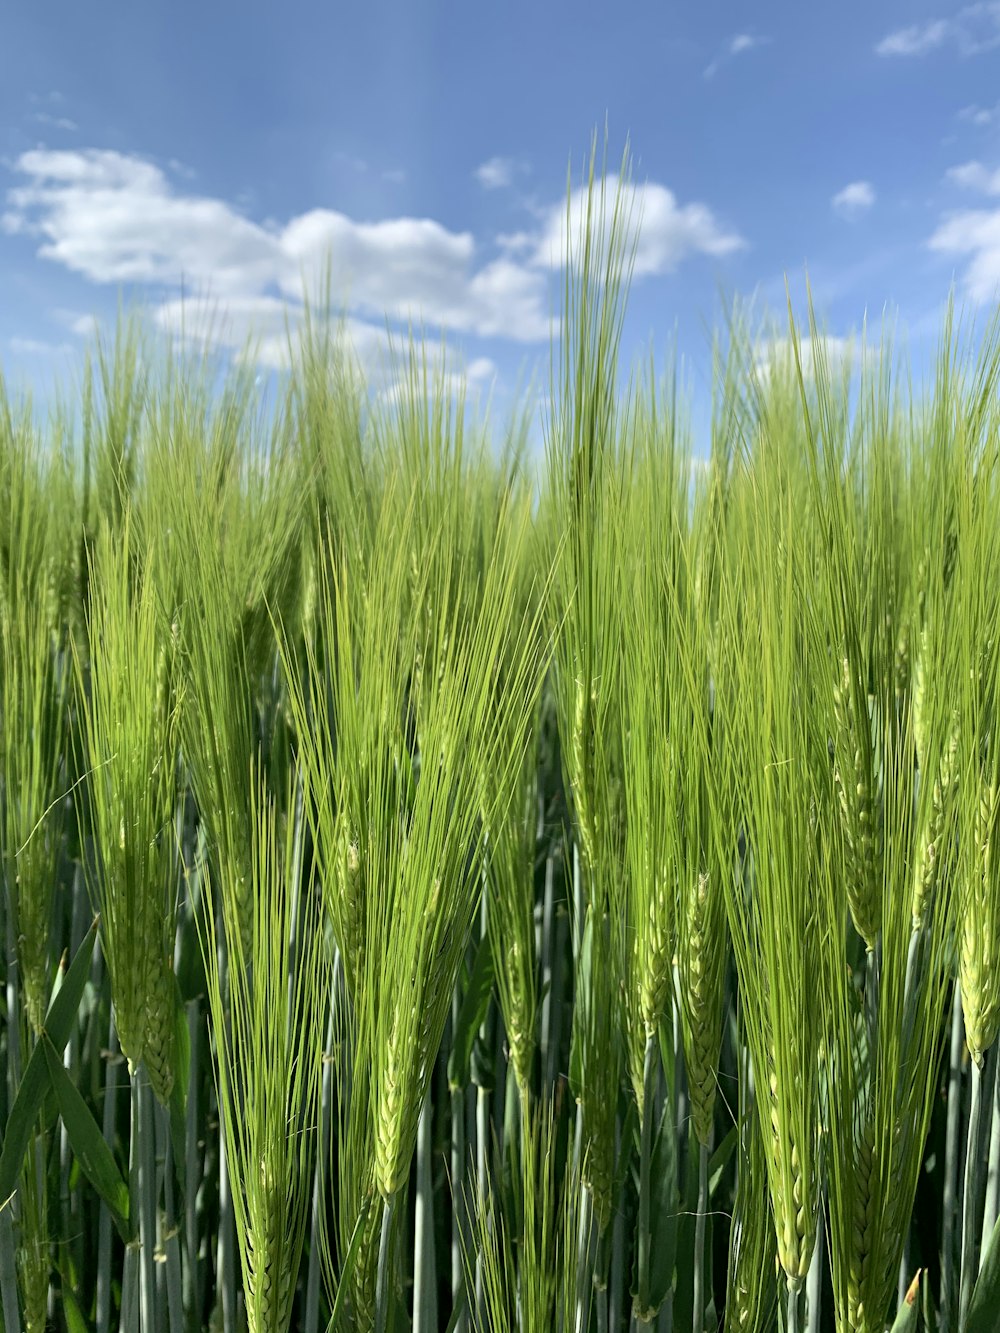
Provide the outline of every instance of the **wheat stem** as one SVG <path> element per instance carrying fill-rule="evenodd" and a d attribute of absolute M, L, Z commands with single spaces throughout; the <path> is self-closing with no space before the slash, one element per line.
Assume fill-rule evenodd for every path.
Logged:
<path fill-rule="evenodd" d="M 391 1297 L 391 1245 L 394 1196 L 383 1200 L 377 1268 L 375 1333 L 386 1333 L 389 1326 L 389 1305 Z"/>
<path fill-rule="evenodd" d="M 939 1323 L 941 1333 L 947 1333 L 953 1327 L 956 1313 L 955 1275 L 958 1257 L 955 1244 L 958 1178 L 960 1169 L 960 1140 L 963 1028 L 963 1012 L 960 986 L 955 983 L 953 996 L 949 1059 L 943 1204 L 941 1271 L 941 1305 Z"/>
<path fill-rule="evenodd" d="M 416 1191 L 414 1221 L 413 1275 L 413 1333 L 434 1333 L 438 1326 L 437 1312 L 432 1163 L 432 1145 L 433 1109 L 430 1085 L 421 1108 L 418 1130 L 416 1156 Z"/>
<path fill-rule="evenodd" d="M 646 1039 L 643 1069 L 643 1102 L 641 1127 L 637 1231 L 636 1235 L 637 1257 L 636 1322 L 638 1328 L 649 1327 L 652 1323 L 656 1312 L 650 1308 L 651 1218 L 650 1213 L 652 1186 L 651 1173 L 655 1088 L 658 1077 L 657 1040 L 655 1033 L 649 1032 Z"/>
<path fill-rule="evenodd" d="M 11 1202 L 7 1200 L 0 1200 L 0 1293 L 2 1297 L 0 1304 L 2 1311 L 6 1333 L 21 1333 L 20 1317 L 17 1296 L 17 1268 Z"/>
<path fill-rule="evenodd" d="M 705 1326 L 706 1296 L 706 1234 L 709 1197 L 709 1165 L 710 1153 L 708 1144 L 700 1143 L 699 1148 L 699 1178 L 697 1211 L 695 1223 L 695 1240 L 693 1270 L 693 1313 L 695 1333 L 703 1333 Z"/>
<path fill-rule="evenodd" d="M 787 1288 L 786 1327 L 786 1333 L 799 1333 L 801 1315 L 802 1295 L 800 1286 L 789 1281 Z"/>
<path fill-rule="evenodd" d="M 98 1333 L 109 1333 L 111 1309 L 112 1220 L 110 1209 L 102 1202 L 98 1224 L 98 1241 L 95 1320 Z M 102 1119 L 102 1131 L 105 1142 L 111 1147 L 114 1141 L 119 1082 L 118 1073 L 120 1065 L 116 1028 L 112 1016 L 109 1020 L 108 1047 L 104 1063 L 104 1097 Z"/>
<path fill-rule="evenodd" d="M 820 1333 L 822 1310 L 821 1297 L 822 1293 L 823 1265 L 825 1251 L 824 1238 L 825 1212 L 822 1199 L 817 1213 L 816 1236 L 814 1247 L 806 1282 L 806 1318 L 805 1327 L 806 1333 Z"/>
<path fill-rule="evenodd" d="M 986 1197 L 984 1211 L 983 1235 L 987 1237 L 992 1234 L 1000 1212 L 1000 1069 L 994 1079 L 994 1090 L 991 1109 L 991 1126 Z"/>
<path fill-rule="evenodd" d="M 140 1288 L 143 1333 L 151 1333 L 156 1326 L 156 1265 L 155 1260 L 157 1216 L 157 1204 L 155 1154 L 155 1122 L 153 1108 L 153 1092 L 148 1080 L 136 1070 L 132 1076 L 132 1096 L 138 1101 L 138 1113 L 137 1117 L 139 1174 L 138 1197 L 135 1202 L 138 1206 L 141 1270 Z"/>
<path fill-rule="evenodd" d="M 981 1183 L 983 1160 L 984 1103 L 988 1106 L 991 1096 L 996 1069 L 996 1042 L 981 1061 L 972 1060 L 969 1117 L 965 1169 L 962 1224 L 959 1319 L 958 1329 L 965 1330 L 975 1280 L 978 1273 L 977 1250 L 980 1234 L 979 1222 Z"/>
<path fill-rule="evenodd" d="M 203 1179 L 206 1165 L 203 1151 L 199 1151 L 199 1137 L 201 1130 L 200 1110 L 202 1093 L 201 1072 L 202 1033 L 198 1000 L 192 1000 L 187 1002 L 186 1013 L 190 1058 L 189 1084 L 185 1109 L 185 1146 L 184 1225 L 186 1261 L 184 1277 L 184 1303 L 190 1314 L 191 1326 L 188 1333 L 197 1333 L 198 1311 L 202 1308 L 203 1284 L 199 1279 L 201 1269 L 199 1228 L 198 1191 Z"/>

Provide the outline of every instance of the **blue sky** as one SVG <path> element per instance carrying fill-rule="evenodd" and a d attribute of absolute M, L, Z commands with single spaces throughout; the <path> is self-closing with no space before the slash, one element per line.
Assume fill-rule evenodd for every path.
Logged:
<path fill-rule="evenodd" d="M 361 360 L 380 374 L 386 330 L 413 315 L 453 346 L 455 371 L 502 403 L 522 374 L 548 365 L 550 317 L 558 302 L 560 235 L 569 162 L 578 181 L 592 133 L 607 124 L 612 159 L 631 141 L 637 202 L 644 218 L 626 328 L 626 355 L 678 341 L 697 394 L 708 398 L 709 337 L 732 298 L 753 296 L 780 309 L 787 272 L 799 302 L 806 264 L 830 338 L 842 339 L 888 307 L 906 328 L 918 363 L 932 347 L 948 290 L 982 312 L 1000 284 L 1000 3 L 756 4 L 431 3 L 373 0 L 365 6 L 150 3 L 137 6 L 18 5 L 5 14 L 0 72 L 0 361 L 10 378 L 43 386 L 72 366 L 94 318 L 112 319 L 120 296 L 143 302 L 152 326 L 169 331 L 184 330 L 236 350 L 254 330 L 263 371 L 282 362 L 286 313 L 295 321 L 303 274 L 316 275 L 327 253 Z"/>

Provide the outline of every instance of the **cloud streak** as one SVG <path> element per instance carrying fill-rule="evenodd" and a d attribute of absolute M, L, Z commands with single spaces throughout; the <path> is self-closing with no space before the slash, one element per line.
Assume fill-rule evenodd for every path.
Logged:
<path fill-rule="evenodd" d="M 703 77 L 707 79 L 713 78 L 720 68 L 734 59 L 770 43 L 770 38 L 746 33 L 738 33 L 729 38 L 724 47 L 703 70 Z"/>
<path fill-rule="evenodd" d="M 922 56 L 945 47 L 951 47 L 964 57 L 981 54 L 1000 47 L 1000 3 L 988 0 L 965 7 L 952 17 L 935 19 L 902 27 L 888 33 L 876 44 L 875 51 L 878 56 L 893 58 Z"/>

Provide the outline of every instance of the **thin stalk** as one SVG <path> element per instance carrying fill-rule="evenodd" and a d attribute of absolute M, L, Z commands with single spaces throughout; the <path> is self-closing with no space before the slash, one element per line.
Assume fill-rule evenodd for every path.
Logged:
<path fill-rule="evenodd" d="M 199 1149 L 200 1123 L 200 1084 L 201 1030 L 199 1020 L 198 1001 L 192 1000 L 187 1003 L 187 1023 L 190 1051 L 190 1066 L 185 1125 L 185 1172 L 184 1217 L 186 1260 L 184 1279 L 184 1298 L 190 1321 L 190 1333 L 196 1333 L 201 1325 L 200 1246 L 197 1200 L 202 1174 L 204 1151 Z"/>
<path fill-rule="evenodd" d="M 438 1328 L 434 1225 L 432 1153 L 433 1149 L 433 1104 L 429 1085 L 421 1111 L 418 1126 L 416 1157 L 416 1191 L 414 1221 L 414 1252 L 413 1333 L 433 1333 Z"/>
<path fill-rule="evenodd" d="M 801 1317 L 801 1308 L 802 1300 L 800 1287 L 794 1287 L 789 1283 L 787 1291 L 786 1333 L 799 1333 Z"/>
<path fill-rule="evenodd" d="M 611 1260 L 609 1279 L 609 1320 L 611 1329 L 616 1331 L 620 1329 L 624 1312 L 625 1272 L 625 1226 L 624 1211 L 620 1206 L 615 1211 L 612 1227 Z M 615 1134 L 616 1160 L 618 1160 L 622 1151 L 621 1116 L 616 1116 Z"/>
<path fill-rule="evenodd" d="M 815 1243 L 806 1282 L 806 1333 L 820 1333 L 821 1323 L 821 1301 L 823 1270 L 825 1210 L 821 1203 L 817 1216 Z"/>
<path fill-rule="evenodd" d="M 99 1215 L 96 1287 L 96 1323 L 97 1333 L 110 1333 L 111 1306 L 112 1224 L 110 1209 L 102 1202 Z M 119 1083 L 119 1061 L 117 1033 L 113 1018 L 109 1022 L 108 1047 L 105 1065 L 105 1079 L 102 1121 L 102 1132 L 105 1142 L 112 1148 L 114 1143 Z"/>
<path fill-rule="evenodd" d="M 554 858 L 550 855 L 546 858 L 541 926 L 541 936 L 539 952 L 542 1002 L 541 1012 L 539 1046 L 543 1088 L 550 1087 L 554 1080 L 553 1019 L 553 971 L 555 922 L 554 917 Z"/>
<path fill-rule="evenodd" d="M 901 1307 L 905 1299 L 909 1286 L 908 1275 L 912 1268 L 912 1226 L 906 1224 L 904 1232 L 903 1245 L 897 1283 L 897 1308 Z"/>
<path fill-rule="evenodd" d="M 650 1269 L 651 1247 L 650 1210 L 652 1185 L 650 1168 L 652 1152 L 655 1088 L 658 1076 L 657 1055 L 657 1039 L 655 1033 L 648 1033 L 644 1053 L 643 1080 L 643 1109 L 640 1138 L 640 1152 L 637 1231 L 636 1237 L 637 1259 L 637 1298 L 636 1323 L 638 1330 L 651 1327 L 656 1313 L 650 1306 Z"/>
<path fill-rule="evenodd" d="M 2 1296 L 0 1307 L 2 1311 L 5 1333 L 21 1333 L 21 1328 L 17 1294 L 16 1257 L 12 1213 L 10 1201 L 0 1200 L 0 1292 Z"/>
<path fill-rule="evenodd" d="M 133 1075 L 133 1097 L 138 1097 L 139 1107 L 138 1123 L 139 1131 L 139 1209 L 141 1276 L 140 1286 L 143 1333 L 150 1333 L 156 1326 L 156 1242 L 157 1206 L 155 1156 L 155 1135 L 154 1096 L 147 1077 L 141 1080 L 137 1069 Z"/>
<path fill-rule="evenodd" d="M 988 1102 L 995 1070 L 995 1043 L 981 1064 L 973 1059 L 971 1074 L 970 1105 L 965 1170 L 962 1229 L 959 1323 L 960 1330 L 966 1326 L 973 1288 L 978 1271 L 977 1252 L 979 1240 L 979 1213 L 980 1191 L 983 1163 L 982 1143 L 984 1119 L 984 1102 Z"/>
<path fill-rule="evenodd" d="M 476 1200 L 486 1199 L 488 1186 L 487 1175 L 491 1101 L 492 1091 L 476 1084 L 476 1110 L 474 1123 L 476 1174 Z M 474 1280 L 476 1318 L 482 1318 L 484 1309 L 484 1285 L 483 1256 L 481 1247 L 477 1247 Z M 492 1044 L 491 1035 L 494 1028 L 491 1003 L 487 1008 L 479 1034 L 484 1049 L 489 1050 Z M 488 929 L 488 899 L 485 884 L 486 873 L 484 868 L 484 887 L 480 908 L 480 924 L 481 938 L 486 941 Z"/>
<path fill-rule="evenodd" d="M 383 1204 L 377 1269 L 375 1333 L 387 1333 L 389 1314 L 388 1308 L 390 1296 L 391 1234 L 394 1199 L 386 1199 Z"/>
<path fill-rule="evenodd" d="M 908 946 L 904 988 L 904 1016 L 903 1051 L 908 1050 L 912 1035 L 920 990 L 919 984 L 923 958 L 924 929 L 916 926 L 911 932 Z"/>
<path fill-rule="evenodd" d="M 580 1185 L 581 1192 L 578 1235 L 575 1333 L 585 1333 L 589 1325 L 590 1315 L 590 1306 L 593 1290 L 593 1284 L 590 1276 L 592 1247 L 592 1231 L 593 1205 L 591 1193 L 588 1187 Z"/>
<path fill-rule="evenodd" d="M 954 1286 L 956 1265 L 955 1240 L 958 1181 L 960 1166 L 960 1141 L 962 1058 L 964 1026 L 960 986 L 955 983 L 953 997 L 947 1107 L 941 1268 L 941 1306 L 939 1323 L 940 1333 L 948 1333 L 954 1323 L 956 1302 Z"/>
<path fill-rule="evenodd" d="M 219 1162 L 219 1227 L 217 1241 L 217 1279 L 220 1289 L 224 1328 L 230 1329 L 235 1327 L 237 1299 L 235 1240 L 235 1223 L 224 1136 L 220 1129 L 218 1140 Z"/>
<path fill-rule="evenodd" d="M 699 1177 L 698 1200 L 695 1228 L 695 1239 L 693 1283 L 694 1296 L 693 1303 L 693 1316 L 695 1323 L 695 1333 L 703 1333 L 705 1325 L 706 1293 L 706 1234 L 709 1197 L 709 1146 L 701 1143 L 699 1154 Z"/>
<path fill-rule="evenodd" d="M 465 1125 L 465 1092 L 461 1086 L 450 1089 L 450 1112 L 451 1141 L 450 1148 L 450 1170 L 453 1198 L 451 1248 L 451 1284 L 453 1308 L 457 1308 L 464 1299 L 464 1269 L 465 1235 L 464 1222 L 466 1202 L 465 1167 L 466 1158 Z M 463 1308 L 456 1324 L 456 1333 L 466 1333 L 468 1326 L 468 1311 Z M 458 1000 L 457 994 L 453 1002 L 453 1012 L 457 1012 Z"/>
<path fill-rule="evenodd" d="M 135 1215 L 138 1211 L 140 1164 L 140 1110 L 135 1085 L 137 1075 L 131 1073 L 130 1102 L 129 1177 L 130 1207 L 133 1211 L 130 1223 L 133 1230 L 124 1255 L 120 1312 L 120 1333 L 139 1333 L 141 1325 L 140 1278 L 140 1238 L 135 1232 Z"/>
<path fill-rule="evenodd" d="M 865 1008 L 869 1045 L 869 1058 L 873 1067 L 874 1065 L 878 1036 L 878 1020 L 880 977 L 880 962 L 881 940 L 878 936 L 874 947 L 866 950 Z"/>
<path fill-rule="evenodd" d="M 608 1291 L 606 1287 L 595 1288 L 594 1295 L 594 1302 L 596 1318 L 597 1333 L 608 1333 L 609 1325 Z"/>
<path fill-rule="evenodd" d="M 992 1102 L 992 1117 L 989 1152 L 987 1187 L 984 1213 L 983 1234 L 986 1238 L 992 1234 L 1000 1212 L 1000 1070 L 994 1078 L 994 1090 Z"/>
<path fill-rule="evenodd" d="M 176 1212 L 174 1166 L 168 1111 L 157 1103 L 155 1107 L 158 1141 L 162 1145 L 164 1205 L 162 1247 L 169 1333 L 183 1333 L 184 1323 L 184 1312 L 180 1236 L 180 1229 Z"/>
<path fill-rule="evenodd" d="M 320 1314 L 321 1264 L 320 1249 L 322 1233 L 321 1224 L 321 1211 L 324 1205 L 324 1181 L 326 1169 L 326 1152 L 332 1130 L 333 1060 L 328 1058 L 323 1068 L 320 1114 L 320 1135 L 314 1174 L 311 1210 L 309 1255 L 307 1269 L 305 1314 L 302 1333 L 318 1333 Z M 334 1037 L 333 1020 L 333 1008 L 339 980 L 340 954 L 335 956 L 333 983 L 331 993 L 331 1014 L 327 1023 L 327 1052 L 332 1049 Z"/>

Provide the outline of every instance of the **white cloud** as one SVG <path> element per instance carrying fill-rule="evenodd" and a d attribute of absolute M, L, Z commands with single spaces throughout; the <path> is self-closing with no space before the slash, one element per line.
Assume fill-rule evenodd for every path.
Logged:
<path fill-rule="evenodd" d="M 831 203 L 835 211 L 847 220 L 855 220 L 870 209 L 875 204 L 875 190 L 869 181 L 859 180 L 849 183 L 832 197 Z"/>
<path fill-rule="evenodd" d="M 875 47 L 876 54 L 885 57 L 910 57 L 922 55 L 945 46 L 953 46 L 961 55 L 968 56 L 986 52 L 1000 46 L 1000 4 L 993 0 L 965 6 L 952 18 L 936 19 L 903 27 L 888 33 Z"/>
<path fill-rule="evenodd" d="M 722 257 L 745 247 L 745 242 L 740 235 L 720 222 L 706 204 L 698 202 L 680 205 L 672 192 L 659 184 L 647 183 L 626 187 L 622 193 L 623 214 L 627 219 L 627 240 L 635 242 L 634 274 L 638 277 L 671 272 L 683 260 L 694 254 Z M 565 262 L 567 246 L 567 210 L 564 204 L 551 209 L 541 235 L 535 245 L 534 263 L 559 266 Z M 575 253 L 587 207 L 587 191 L 579 187 L 571 196 L 569 210 L 569 251 Z M 615 189 L 612 183 L 605 196 L 603 217 L 598 218 L 598 230 L 606 237 L 610 231 L 615 200 Z"/>
<path fill-rule="evenodd" d="M 494 156 L 478 166 L 474 172 L 474 176 L 483 188 L 491 190 L 510 187 L 521 167 L 517 162 L 512 159 L 498 156 Z"/>
<path fill-rule="evenodd" d="M 876 45 L 876 53 L 882 56 L 910 56 L 925 53 L 943 44 L 950 36 L 950 23 L 944 20 L 937 20 L 921 24 L 908 26 L 889 33 Z"/>
<path fill-rule="evenodd" d="M 936 253 L 953 257 L 965 264 L 959 280 L 972 301 L 992 302 L 1000 292 L 1000 208 L 960 209 L 944 216 L 928 241 L 929 248 Z M 959 188 L 989 197 L 1000 197 L 1000 169 L 990 169 L 980 162 L 973 160 L 951 167 L 946 174 L 946 180 Z"/>
<path fill-rule="evenodd" d="M 770 38 L 746 33 L 738 33 L 731 37 L 722 49 L 703 71 L 703 77 L 712 78 L 723 64 L 732 59 L 756 49 L 769 43 Z"/>
<path fill-rule="evenodd" d="M 454 356 L 450 353 L 446 356 L 439 354 L 436 349 L 424 346 L 421 350 L 421 367 L 426 367 L 428 387 L 432 395 L 477 402 L 490 393 L 498 372 L 496 364 L 489 358 L 480 357 L 457 369 Z M 409 401 L 412 388 L 405 361 L 395 363 L 395 373 L 378 395 L 379 400 L 388 405 L 403 405 Z"/>
<path fill-rule="evenodd" d="M 222 347 L 239 356 L 272 369 L 284 369 L 289 365 L 296 338 L 302 327 L 302 308 L 277 297 L 257 296 L 228 299 L 223 303 L 204 297 L 187 299 L 172 298 L 162 302 L 152 312 L 154 322 L 163 332 L 206 349 Z M 339 332 L 365 374 L 374 378 L 384 375 L 391 361 L 389 339 L 386 328 L 352 318 L 344 318 Z"/>
<path fill-rule="evenodd" d="M 66 342 L 55 343 L 48 341 L 14 336 L 8 339 L 7 345 L 12 352 L 20 355 L 47 356 L 71 353 L 75 350 L 72 345 Z"/>
<path fill-rule="evenodd" d="M 815 339 L 807 335 L 798 339 L 799 357 L 804 379 L 815 380 L 818 369 L 825 368 L 827 374 L 840 375 L 846 368 L 877 361 L 879 349 L 865 344 L 859 338 L 824 334 Z M 774 372 L 796 373 L 795 350 L 792 340 L 787 335 L 760 339 L 755 346 L 754 369 L 759 380 L 765 384 Z"/>
<path fill-rule="evenodd" d="M 1000 169 L 989 170 L 980 161 L 970 161 L 951 168 L 946 172 L 946 179 L 959 187 L 988 195 L 1000 195 Z"/>
<path fill-rule="evenodd" d="M 417 320 L 483 336 L 500 335 L 519 341 L 545 340 L 551 331 L 546 276 L 506 259 L 479 262 L 474 238 L 468 232 L 453 232 L 433 220 L 404 217 L 363 224 L 332 210 L 316 209 L 279 224 L 260 225 L 220 199 L 180 192 L 156 164 L 114 151 L 54 151 L 36 149 L 19 157 L 14 167 L 25 183 L 9 190 L 1 224 L 8 232 L 37 238 L 39 254 L 97 283 L 146 283 L 176 292 L 182 285 L 231 302 L 281 293 L 294 300 L 324 273 L 329 255 L 332 300 L 364 315 Z"/>
<path fill-rule="evenodd" d="M 993 301 L 1000 290 L 1000 210 L 969 210 L 952 214 L 944 219 L 928 241 L 929 248 L 939 253 L 961 257 L 968 261 L 961 281 L 969 296 L 976 301 Z"/>
<path fill-rule="evenodd" d="M 31 241 L 39 255 L 97 284 L 141 284 L 156 322 L 163 330 L 239 352 L 253 333 L 259 361 L 276 367 L 287 362 L 287 324 L 298 325 L 303 291 L 314 293 L 328 280 L 331 308 L 348 316 L 347 330 L 363 364 L 370 365 L 386 351 L 385 321 L 527 343 L 548 341 L 554 326 L 550 311 L 550 268 L 563 262 L 566 254 L 566 205 L 539 211 L 533 228 L 499 239 L 497 257 L 484 256 L 472 233 L 452 230 L 433 219 L 405 217 L 360 222 L 332 209 L 314 209 L 283 220 L 259 223 L 222 199 L 196 193 L 171 173 L 138 156 L 93 149 L 76 151 L 37 149 L 22 154 L 12 166 L 19 182 L 8 190 L 0 228 Z M 665 274 L 693 255 L 725 256 L 745 246 L 742 237 L 701 202 L 680 203 L 665 186 L 649 183 L 625 188 L 631 238 L 636 241 L 635 276 Z M 586 207 L 582 188 L 570 197 L 574 242 Z M 91 332 L 91 318 L 67 311 L 65 326 L 80 335 Z M 606 201 L 606 228 L 617 181 L 612 179 Z"/>

